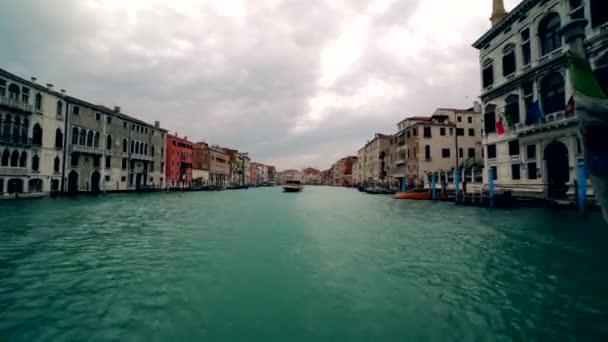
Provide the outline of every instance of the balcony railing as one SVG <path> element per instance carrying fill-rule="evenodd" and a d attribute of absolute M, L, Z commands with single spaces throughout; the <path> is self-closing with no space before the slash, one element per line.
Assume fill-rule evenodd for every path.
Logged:
<path fill-rule="evenodd" d="M 26 176 L 30 175 L 30 170 L 26 168 L 18 167 L 0 167 L 0 175 L 15 176 Z"/>
<path fill-rule="evenodd" d="M 21 101 L 8 98 L 9 97 L 1 96 L 0 99 L 0 106 L 9 107 L 7 108 L 15 109 L 28 113 L 32 113 L 33 111 L 33 106 Z"/>
<path fill-rule="evenodd" d="M 397 165 L 405 164 L 406 162 L 405 158 L 397 158 L 395 162 L 396 166 Z"/>
<path fill-rule="evenodd" d="M 104 149 L 103 148 L 87 146 L 79 145 L 71 145 L 71 151 L 74 152 L 84 153 L 88 154 L 103 155 L 104 151 Z"/>
<path fill-rule="evenodd" d="M 534 124 L 528 125 L 521 123 L 517 124 L 515 128 L 515 132 L 519 134 L 523 134 L 528 133 L 534 131 L 545 130 L 560 126 L 571 124 L 576 122 L 577 120 L 576 116 L 573 113 L 567 114 L 560 112 L 555 113 L 549 114 L 542 117 Z"/>
<path fill-rule="evenodd" d="M 147 161 L 153 161 L 154 159 L 154 158 L 148 155 L 140 154 L 131 154 L 130 158 L 133 160 L 133 159 Z"/>
<path fill-rule="evenodd" d="M 20 137 L 6 136 L 0 135 L 0 143 L 17 145 L 24 146 L 31 146 L 32 144 L 32 139 L 30 138 L 24 137 Z"/>

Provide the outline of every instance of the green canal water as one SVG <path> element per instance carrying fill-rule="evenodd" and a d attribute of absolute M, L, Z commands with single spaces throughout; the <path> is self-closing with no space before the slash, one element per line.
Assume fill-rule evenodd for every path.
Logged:
<path fill-rule="evenodd" d="M 516 340 L 563 341 L 608 339 L 608 228 L 595 213 L 583 221 L 570 212 L 551 212 L 541 209 L 489 210 L 442 203 L 397 201 L 388 197 L 367 195 L 343 188 L 308 187 L 300 194 L 284 194 L 279 187 L 217 192 L 114 195 L 0 203 L 0 341 L 471 341 Z"/>

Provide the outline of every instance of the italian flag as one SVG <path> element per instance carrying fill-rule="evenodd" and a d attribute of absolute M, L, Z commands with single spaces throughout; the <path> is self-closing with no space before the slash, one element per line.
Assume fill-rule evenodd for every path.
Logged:
<path fill-rule="evenodd" d="M 570 52 L 568 56 L 570 78 L 574 92 L 565 110 L 567 112 L 574 111 L 579 123 L 579 133 L 583 139 L 585 147 L 585 160 L 590 179 L 592 183 L 595 196 L 602 209 L 606 222 L 608 222 L 608 139 L 606 135 L 608 131 L 608 100 L 597 81 L 587 60 Z"/>

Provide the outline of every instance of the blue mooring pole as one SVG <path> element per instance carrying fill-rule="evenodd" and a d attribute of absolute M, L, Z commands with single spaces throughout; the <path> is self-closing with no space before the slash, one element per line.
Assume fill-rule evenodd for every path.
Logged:
<path fill-rule="evenodd" d="M 490 208 L 493 208 L 494 202 L 493 204 L 494 198 L 494 170 L 491 168 L 489 168 L 488 173 L 488 188 L 489 204 Z"/>
<path fill-rule="evenodd" d="M 406 192 L 407 190 L 407 179 L 404 175 L 402 182 L 402 192 Z"/>
<path fill-rule="evenodd" d="M 432 199 L 435 200 L 436 198 L 436 175 L 437 174 L 433 173 L 431 179 L 431 185 Z"/>
<path fill-rule="evenodd" d="M 455 191 L 455 202 L 458 202 L 459 188 L 459 172 L 460 171 L 456 170 L 454 172 Z"/>
<path fill-rule="evenodd" d="M 587 183 L 586 166 L 584 161 L 579 161 L 578 166 L 578 199 L 579 211 L 581 215 L 585 215 L 585 210 L 587 190 Z"/>

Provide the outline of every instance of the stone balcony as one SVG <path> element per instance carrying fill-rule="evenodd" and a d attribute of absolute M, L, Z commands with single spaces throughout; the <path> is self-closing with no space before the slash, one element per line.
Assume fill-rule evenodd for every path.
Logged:
<path fill-rule="evenodd" d="M 135 153 L 130 155 L 130 159 L 135 160 L 149 161 L 153 161 L 154 159 L 154 157 L 147 155 L 141 154 L 137 154 Z M 124 152 L 123 155 L 124 157 Z"/>
<path fill-rule="evenodd" d="M 87 154 L 99 155 L 103 155 L 105 151 L 107 155 L 111 155 L 112 154 L 111 150 L 106 150 L 102 148 L 98 147 L 87 146 L 79 145 L 71 145 L 70 148 L 71 152 L 77 152 Z"/>
<path fill-rule="evenodd" d="M 21 137 L 6 136 L 0 135 L 0 144 L 7 144 L 28 147 L 32 145 L 32 140 L 31 138 L 23 137 L 19 136 Z"/>
<path fill-rule="evenodd" d="M 7 176 L 29 176 L 30 174 L 30 170 L 26 168 L 18 167 L 0 167 L 0 175 Z"/>
<path fill-rule="evenodd" d="M 0 99 L 0 106 L 12 109 L 15 109 L 25 113 L 33 113 L 33 106 L 21 101 L 8 98 L 9 97 L 1 96 Z"/>
<path fill-rule="evenodd" d="M 532 134 L 533 133 L 576 124 L 577 123 L 577 119 L 574 113 L 566 114 L 559 112 L 549 114 L 542 117 L 535 123 L 530 125 L 527 125 L 523 123 L 518 123 L 515 128 L 514 132 L 520 135 Z"/>

